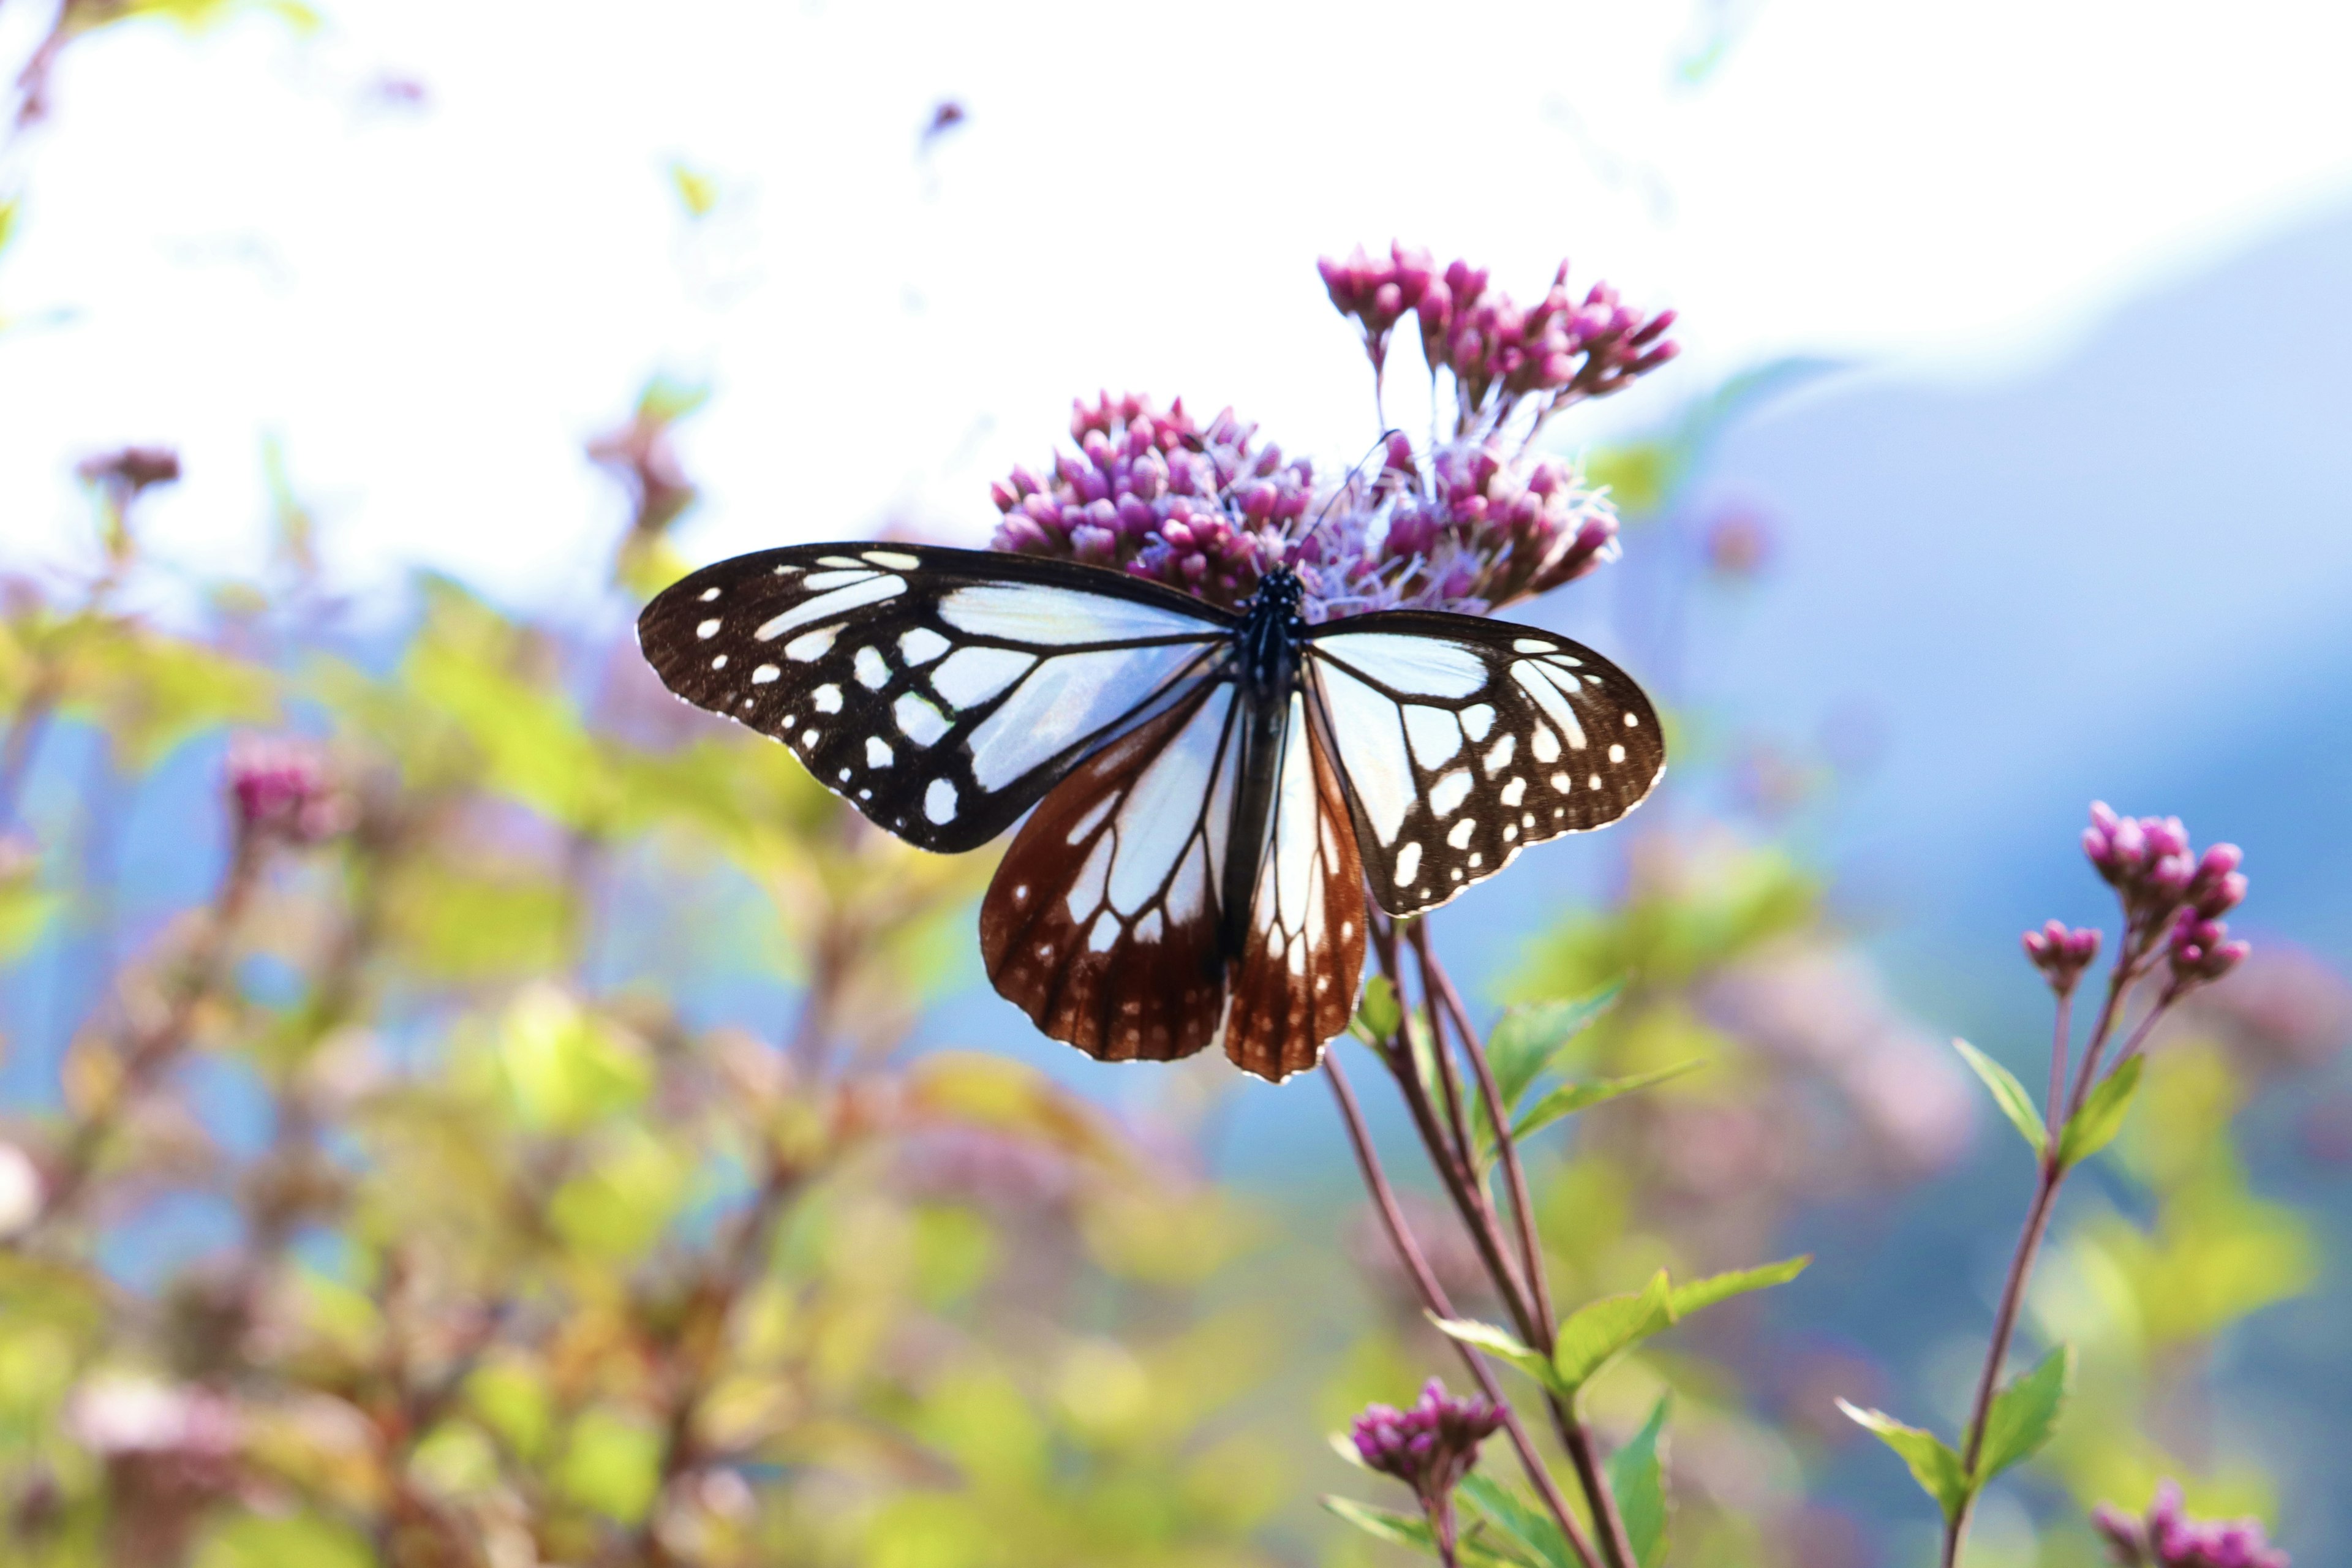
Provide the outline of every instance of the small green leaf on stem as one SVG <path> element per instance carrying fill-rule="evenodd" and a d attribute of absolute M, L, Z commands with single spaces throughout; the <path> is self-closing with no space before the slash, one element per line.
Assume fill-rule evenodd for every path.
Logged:
<path fill-rule="evenodd" d="M 1570 1390 L 1558 1384 L 1552 1363 L 1539 1352 L 1528 1346 L 1502 1328 L 1475 1321 L 1444 1319 L 1429 1312 L 1429 1321 L 1443 1333 L 1459 1342 L 1492 1355 L 1541 1383 L 1549 1390 L 1565 1395 Z"/>
<path fill-rule="evenodd" d="M 1394 1036 L 1402 1022 L 1402 1013 L 1393 985 L 1386 976 L 1374 976 L 1366 984 L 1354 1023 L 1354 1032 L 1368 1044 L 1379 1047 Z"/>
<path fill-rule="evenodd" d="M 1376 1538 L 1433 1554 L 1436 1549 L 1429 1523 L 1421 1518 L 1328 1494 L 1319 1500 L 1328 1510 Z M 1457 1556 L 1467 1568 L 1551 1568 L 1549 1564 L 1498 1542 L 1465 1535 L 1458 1544 Z"/>
<path fill-rule="evenodd" d="M 1973 1483 L 1979 1487 L 2040 1449 L 2054 1432 L 2063 1406 L 2071 1390 L 2074 1363 L 2072 1346 L 2061 1345 L 2050 1352 L 2035 1368 L 2017 1378 L 1996 1395 L 1989 1410 Z"/>
<path fill-rule="evenodd" d="M 2145 1058 L 2136 1056 L 2121 1064 L 2094 1088 L 2081 1107 L 2062 1130 L 2057 1158 L 2062 1168 L 2070 1168 L 2101 1150 L 2117 1135 L 2126 1117 L 2142 1072 Z"/>
<path fill-rule="evenodd" d="M 1520 1140 L 1555 1121 L 1618 1097 L 1655 1085 L 1693 1070 L 1703 1064 L 1696 1060 L 1648 1073 L 1584 1083 L 1563 1085 L 1547 1093 L 1513 1122 L 1513 1136 Z"/>
<path fill-rule="evenodd" d="M 1667 1501 L 1664 1482 L 1661 1442 L 1672 1399 L 1671 1392 L 1661 1395 L 1640 1433 L 1606 1459 L 1604 1468 L 1631 1545 L 1642 1568 L 1655 1568 L 1664 1559 L 1666 1542 Z"/>
<path fill-rule="evenodd" d="M 1556 1521 L 1502 1483 L 1474 1470 L 1461 1482 L 1461 1492 L 1495 1534 L 1528 1552 L 1546 1568 L 1582 1568 Z"/>
<path fill-rule="evenodd" d="M 1662 1268 L 1639 1293 L 1603 1298 L 1580 1309 L 1559 1326 L 1552 1364 L 1558 1388 L 1573 1394 L 1637 1342 L 1672 1325 L 1675 1320 L 1671 1283 Z"/>
<path fill-rule="evenodd" d="M 1948 1523 L 1955 1518 L 1972 1492 L 1960 1457 L 1931 1433 L 1901 1423 L 1877 1410 L 1859 1408 L 1840 1398 L 1837 1405 L 1847 1416 L 1876 1436 L 1905 1460 L 1918 1485 L 1938 1504 Z"/>
<path fill-rule="evenodd" d="M 1803 1272 L 1812 1260 L 1810 1254 L 1755 1268 L 1719 1274 L 1675 1287 L 1671 1293 L 1672 1310 L 1676 1321 L 1727 1299 L 1787 1282 Z"/>
<path fill-rule="evenodd" d="M 2036 1110 L 2029 1092 L 2011 1072 L 1963 1040 L 1956 1038 L 1953 1045 L 1989 1089 L 1999 1107 L 2038 1157 L 2044 1153 L 2046 1134 L 2042 1116 Z"/>
<path fill-rule="evenodd" d="M 1615 1002 L 1622 984 L 1612 984 L 1580 998 L 1535 1004 L 1508 1009 L 1494 1026 L 1486 1044 L 1489 1063 L 1505 1105 L 1516 1110 L 1518 1101 L 1567 1046 Z"/>

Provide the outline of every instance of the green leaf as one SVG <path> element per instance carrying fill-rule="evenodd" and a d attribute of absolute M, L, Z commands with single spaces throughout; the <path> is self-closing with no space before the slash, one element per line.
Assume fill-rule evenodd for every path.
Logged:
<path fill-rule="evenodd" d="M 1431 1312 L 1428 1319 L 1440 1331 L 1457 1342 L 1488 1352 L 1564 1396 L 1572 1390 L 1559 1383 L 1551 1361 L 1502 1328 L 1474 1321 L 1444 1319 Z"/>
<path fill-rule="evenodd" d="M 1990 1090 L 1999 1107 L 2038 1157 L 2044 1152 L 2046 1137 L 2042 1118 L 2035 1108 L 2028 1091 L 2011 1071 L 1960 1038 L 1953 1043 L 1963 1058 Z"/>
<path fill-rule="evenodd" d="M 1379 1046 L 1392 1037 L 1402 1022 L 1402 1013 L 1393 986 L 1387 977 L 1376 975 L 1367 982 L 1354 1021 L 1354 1030 L 1365 1043 Z"/>
<path fill-rule="evenodd" d="M 2117 1135 L 2126 1119 L 2141 1076 L 2145 1058 L 2134 1057 L 2114 1070 L 2092 1090 L 2083 1105 L 2062 1130 L 2057 1158 L 2062 1167 L 2071 1167 L 2098 1152 Z"/>
<path fill-rule="evenodd" d="M 2052 1351 L 2033 1370 L 2018 1377 L 1997 1394 L 1990 1409 L 1974 1479 L 1979 1488 L 2007 1468 L 2036 1453 L 2053 1435 L 2072 1384 L 2075 1359 L 2071 1347 L 2063 1345 Z"/>
<path fill-rule="evenodd" d="M 1555 1121 L 1627 1093 L 1651 1087 L 1694 1070 L 1702 1064 L 1695 1060 L 1649 1073 L 1585 1083 L 1564 1085 L 1549 1092 L 1513 1121 L 1514 1139 L 1520 1139 Z"/>
<path fill-rule="evenodd" d="M 1475 1470 L 1465 1477 L 1459 1490 L 1493 1531 L 1526 1551 L 1545 1568 L 1582 1568 L 1557 1523 L 1549 1514 L 1527 1501 L 1510 1488 Z"/>
<path fill-rule="evenodd" d="M 1728 1298 L 1787 1282 L 1803 1272 L 1812 1260 L 1810 1254 L 1748 1269 L 1724 1273 L 1674 1287 L 1671 1295 L 1673 1314 L 1676 1321 Z"/>
<path fill-rule="evenodd" d="M 1504 1104 L 1513 1109 L 1546 1069 L 1552 1066 L 1565 1046 L 1581 1033 L 1616 1001 L 1622 985 L 1615 983 L 1582 997 L 1527 1005 L 1508 1009 L 1492 1029 L 1485 1047 Z"/>
<path fill-rule="evenodd" d="M 1604 1467 L 1632 1546 L 1641 1568 L 1655 1568 L 1663 1561 L 1666 1539 L 1667 1508 L 1660 1446 L 1672 1399 L 1671 1392 L 1661 1395 L 1641 1431 L 1626 1445 L 1609 1457 Z"/>
<path fill-rule="evenodd" d="M 244 1513 L 226 1515 L 208 1530 L 194 1554 L 194 1568 L 366 1568 L 376 1560 L 367 1544 L 347 1526 L 315 1514 L 299 1513 L 282 1517 Z"/>
<path fill-rule="evenodd" d="M 1326 1510 L 1379 1539 L 1432 1554 L 1436 1551 L 1430 1525 L 1422 1518 L 1327 1494 L 1319 1500 Z M 1458 1557 L 1469 1568 L 1549 1568 L 1549 1564 L 1465 1531 L 1458 1542 Z"/>
<path fill-rule="evenodd" d="M 1876 1436 L 1905 1460 L 1916 1480 L 1938 1505 L 1947 1521 L 1955 1518 L 1972 1492 L 1959 1456 L 1929 1432 L 1899 1422 L 1879 1411 L 1861 1409 L 1841 1399 L 1838 1407 L 1850 1418 Z"/>
<path fill-rule="evenodd" d="M 574 1425 L 555 1477 L 560 1490 L 572 1500 L 626 1525 L 644 1519 L 660 1488 L 661 1435 L 631 1414 L 601 1405 L 585 1411 Z"/>
<path fill-rule="evenodd" d="M 1559 1388 L 1572 1394 L 1637 1342 L 1672 1325 L 1675 1319 L 1669 1276 L 1662 1268 L 1639 1293 L 1605 1298 L 1585 1305 L 1561 1324 L 1557 1337 L 1553 1365 Z"/>

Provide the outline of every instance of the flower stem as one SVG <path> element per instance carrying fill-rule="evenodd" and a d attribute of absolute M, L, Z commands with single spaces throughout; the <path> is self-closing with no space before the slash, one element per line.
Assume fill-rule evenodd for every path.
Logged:
<path fill-rule="evenodd" d="M 1455 1315 L 1451 1303 L 1411 1232 L 1373 1149 L 1354 1095 L 1336 1054 L 1326 1058 L 1324 1067 L 1360 1168 L 1391 1244 L 1430 1311 L 1449 1319 Z M 1598 1558 L 1514 1409 L 1501 1391 L 1491 1369 L 1475 1350 L 1458 1342 L 1451 1342 L 1486 1397 L 1498 1411 L 1530 1483 L 1584 1568 L 1596 1568 Z"/>

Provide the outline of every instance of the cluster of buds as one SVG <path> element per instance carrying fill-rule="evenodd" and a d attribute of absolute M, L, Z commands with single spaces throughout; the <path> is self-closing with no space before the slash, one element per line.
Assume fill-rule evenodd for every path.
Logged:
<path fill-rule="evenodd" d="M 1028 554 L 1064 556 L 1160 582 L 1230 609 L 1248 597 L 1264 574 L 1288 559 L 1290 542 L 1303 533 L 1315 487 L 1310 462 L 1286 462 L 1278 446 L 1255 444 L 1255 429 L 1224 410 L 1202 428 L 1178 399 L 1163 411 L 1144 396 L 1104 395 L 1075 405 L 1071 430 L 1080 453 L 1059 456 L 1045 478 L 1019 467 L 991 490 L 1003 519 L 992 542 L 996 549 Z"/>
<path fill-rule="evenodd" d="M 2199 856 L 2192 853 L 2187 832 L 2178 818 L 2125 818 L 2096 801 L 2084 839 L 2084 852 L 2103 878 L 2116 889 L 2126 921 L 2126 946 L 2152 948 L 2161 939 L 2172 970 L 2172 994 L 2220 978 L 2245 958 L 2247 943 L 2229 939 L 2222 917 L 2244 900 L 2248 881 L 2239 869 L 2243 855 L 2234 845 L 2216 844 Z"/>
<path fill-rule="evenodd" d="M 1502 1416 L 1496 1406 L 1476 1396 L 1460 1399 L 1450 1396 L 1440 1380 L 1432 1377 L 1415 1404 L 1402 1411 L 1381 1404 L 1370 1406 L 1355 1420 L 1349 1436 L 1366 1467 L 1405 1482 L 1427 1510 L 1440 1508 L 1475 1463 L 1478 1445 L 1500 1426 Z"/>
<path fill-rule="evenodd" d="M 347 803 L 331 786 L 321 752 L 310 742 L 287 738 L 239 736 L 231 744 L 226 771 L 227 790 L 238 834 L 249 841 L 265 837 L 296 844 L 316 843 L 349 826 Z"/>
<path fill-rule="evenodd" d="M 1454 377 L 1463 427 L 1499 428 L 1524 399 L 1537 399 L 1537 424 L 1571 402 L 1610 395 L 1675 357 L 1678 347 L 1664 336 L 1675 319 L 1672 310 L 1648 316 L 1624 306 L 1610 285 L 1596 282 L 1579 300 L 1570 295 L 1565 260 L 1541 300 L 1524 309 L 1489 284 L 1489 273 L 1457 258 L 1440 272 L 1427 252 L 1393 244 L 1385 261 L 1370 257 L 1360 245 L 1343 262 L 1324 257 L 1318 265 L 1334 307 L 1359 322 L 1376 374 L 1384 366 L 1390 336 L 1407 311 L 1416 316 L 1423 355 L 1433 374 L 1443 367 Z"/>
<path fill-rule="evenodd" d="M 2095 929 L 2071 929 L 2053 919 L 2039 931 L 2027 931 L 2021 941 L 2029 960 L 2044 976 L 2053 992 L 2062 997 L 2071 994 L 2084 971 L 2095 961 L 2100 947 L 2100 932 Z"/>
<path fill-rule="evenodd" d="M 2144 1518 L 2133 1518 L 2105 1505 L 2094 1511 L 2094 1525 L 2109 1547 L 2116 1562 L 2126 1568 L 2290 1568 L 2287 1553 L 2268 1544 L 2262 1523 L 2252 1519 L 2227 1521 L 2200 1521 L 2187 1516 L 2179 1487 L 2169 1481 L 2163 1483 Z"/>
<path fill-rule="evenodd" d="M 1177 400 L 1164 410 L 1135 395 L 1079 402 L 1070 428 L 1079 451 L 1060 456 L 1044 476 L 1018 468 L 992 491 L 1001 514 L 994 548 L 1121 569 L 1232 609 L 1246 600 L 1266 572 L 1288 566 L 1302 579 L 1308 619 L 1390 608 L 1432 608 L 1480 615 L 1579 578 L 1618 554 L 1616 515 L 1570 463 L 1528 449 L 1545 417 L 1568 403 L 1614 391 L 1673 356 L 1668 314 L 1648 319 L 1622 308 L 1604 285 L 1571 301 L 1562 269 L 1541 303 L 1523 310 L 1465 261 L 1438 269 L 1425 253 L 1393 245 L 1386 261 L 1364 255 L 1318 264 L 1334 305 L 1359 323 L 1377 374 L 1399 323 L 1415 315 L 1430 365 L 1454 377 L 1457 415 L 1428 450 L 1396 430 L 1386 434 L 1380 467 L 1318 489 L 1310 464 L 1290 460 L 1229 410 L 1201 426 Z M 1506 434 L 1503 426 L 1532 398 L 1537 415 Z"/>

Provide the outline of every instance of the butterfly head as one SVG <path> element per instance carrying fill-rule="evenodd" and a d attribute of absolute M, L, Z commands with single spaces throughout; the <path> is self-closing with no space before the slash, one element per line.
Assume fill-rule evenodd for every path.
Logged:
<path fill-rule="evenodd" d="M 1287 563 L 1273 569 L 1260 579 L 1248 608 L 1270 611 L 1285 616 L 1296 616 L 1305 596 L 1306 589 L 1303 581 Z"/>

